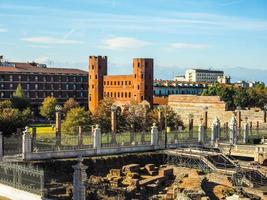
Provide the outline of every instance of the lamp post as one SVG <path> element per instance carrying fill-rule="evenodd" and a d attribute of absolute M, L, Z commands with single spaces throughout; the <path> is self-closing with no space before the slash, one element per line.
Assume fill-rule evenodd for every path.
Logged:
<path fill-rule="evenodd" d="M 266 123 L 267 121 L 266 117 L 267 119 L 266 112 L 267 108 L 267 104 L 264 104 L 264 123 Z"/>
<path fill-rule="evenodd" d="M 204 109 L 204 127 L 206 131 L 208 124 L 208 106 L 204 106 L 203 111 Z"/>
<path fill-rule="evenodd" d="M 190 113 L 188 116 L 189 122 L 189 137 L 190 139 L 193 138 L 193 119 L 194 115 Z"/>
<path fill-rule="evenodd" d="M 113 144 L 116 143 L 116 139 L 117 125 L 117 105 L 113 104 L 112 103 L 111 110 L 111 128 L 112 138 L 112 142 Z"/>
<path fill-rule="evenodd" d="M 56 140 L 57 146 L 60 146 L 61 142 L 61 119 L 62 107 L 61 105 L 57 105 L 55 106 L 56 116 Z"/>
<path fill-rule="evenodd" d="M 238 127 L 239 131 L 241 128 L 241 107 L 239 106 L 237 106 L 237 115 Z"/>

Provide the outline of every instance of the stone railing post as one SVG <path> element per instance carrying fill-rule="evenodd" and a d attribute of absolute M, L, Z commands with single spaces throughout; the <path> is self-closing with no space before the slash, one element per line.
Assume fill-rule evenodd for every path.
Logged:
<path fill-rule="evenodd" d="M 113 104 L 111 107 L 111 127 L 112 139 L 112 143 L 115 144 L 116 144 L 116 140 L 117 126 L 117 106 Z"/>
<path fill-rule="evenodd" d="M 151 128 L 151 145 L 155 146 L 155 148 L 158 144 L 158 126 L 157 128 L 156 123 L 153 123 L 153 126 Z"/>
<path fill-rule="evenodd" d="M 79 126 L 78 129 L 78 145 L 81 146 L 83 145 L 83 131 L 81 126 Z"/>
<path fill-rule="evenodd" d="M 246 122 L 243 127 L 243 142 L 245 145 L 248 141 L 249 129 L 249 124 Z"/>
<path fill-rule="evenodd" d="M 198 141 L 200 144 L 204 144 L 205 136 L 205 124 L 201 123 L 199 126 L 198 135 Z"/>
<path fill-rule="evenodd" d="M 100 149 L 101 147 L 101 131 L 98 124 L 95 126 L 95 128 L 93 132 L 93 148 L 96 149 Z"/>
<path fill-rule="evenodd" d="M 80 158 L 77 164 L 72 166 L 73 170 L 74 168 L 73 179 L 73 195 L 72 199 L 75 200 L 86 200 L 86 184 L 87 176 L 86 169 L 89 168 L 85 166 L 82 162 L 83 160 Z"/>
<path fill-rule="evenodd" d="M 220 119 L 219 121 L 218 117 L 216 117 L 213 122 L 212 124 L 211 131 L 211 144 L 215 144 L 213 143 L 218 140 L 220 136 Z"/>
<path fill-rule="evenodd" d="M 230 121 L 229 126 L 229 143 L 232 144 L 236 144 L 237 142 L 237 121 L 235 116 L 233 116 Z"/>
<path fill-rule="evenodd" d="M 1 158 L 3 157 L 3 134 L 0 130 L 0 160 L 1 162 Z"/>
<path fill-rule="evenodd" d="M 29 132 L 29 128 L 27 127 L 25 127 L 25 131 L 23 131 L 22 146 L 22 157 L 23 159 L 27 159 L 29 154 L 31 154 L 32 150 L 32 141 L 31 136 Z"/>

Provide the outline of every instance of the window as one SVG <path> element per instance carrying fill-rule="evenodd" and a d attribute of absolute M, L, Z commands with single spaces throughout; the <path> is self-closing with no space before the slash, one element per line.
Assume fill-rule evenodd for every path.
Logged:
<path fill-rule="evenodd" d="M 38 76 L 35 76 L 35 81 L 38 81 Z"/>
<path fill-rule="evenodd" d="M 118 81 L 118 85 L 120 85 L 120 81 Z"/>
<path fill-rule="evenodd" d="M 127 85 L 127 81 L 125 81 L 125 85 Z"/>
<path fill-rule="evenodd" d="M 4 92 L 1 92 L 1 97 L 4 97 Z"/>
<path fill-rule="evenodd" d="M 116 92 L 114 92 L 114 96 L 116 99 Z"/>
<path fill-rule="evenodd" d="M 138 61 L 138 67 L 140 67 L 140 63 Z"/>
<path fill-rule="evenodd" d="M 123 99 L 123 92 L 121 92 L 121 96 Z"/>
<path fill-rule="evenodd" d="M 106 82 L 104 80 L 104 85 L 106 85 Z"/>
<path fill-rule="evenodd" d="M 138 89 L 139 91 L 139 87 L 140 87 L 138 84 Z"/>
<path fill-rule="evenodd" d="M 13 82 L 13 76 L 11 75 L 9 77 L 11 82 L 12 80 Z"/>
<path fill-rule="evenodd" d="M 116 81 L 114 81 L 114 85 L 116 85 Z"/>
<path fill-rule="evenodd" d="M 121 85 L 123 85 L 123 81 L 121 81 Z"/>
<path fill-rule="evenodd" d="M 20 80 L 21 82 L 21 78 L 22 78 L 20 74 L 18 77 L 19 82 Z"/>
<path fill-rule="evenodd" d="M 13 84 L 10 84 L 10 88 L 12 89 L 13 88 Z"/>
<path fill-rule="evenodd" d="M 37 91 L 38 87 L 38 84 L 35 84 L 35 88 Z"/>
<path fill-rule="evenodd" d="M 118 96 L 119 99 L 120 97 L 120 93 L 119 91 L 117 96 Z"/>
<path fill-rule="evenodd" d="M 134 76 L 136 79 L 136 74 Z"/>
<path fill-rule="evenodd" d="M 111 91 L 110 96 L 111 98 L 113 95 Z"/>
<path fill-rule="evenodd" d="M 131 85 L 131 81 L 129 81 L 129 85 Z"/>
<path fill-rule="evenodd" d="M 92 70 L 94 70 L 94 65 L 92 65 Z"/>
<path fill-rule="evenodd" d="M 89 100 L 90 102 L 91 100 L 91 95 L 90 93 Z"/>
<path fill-rule="evenodd" d="M 129 98 L 131 98 L 131 92 L 129 92 Z"/>
<path fill-rule="evenodd" d="M 76 84 L 74 84 L 73 87 L 74 90 L 76 90 Z"/>
<path fill-rule="evenodd" d="M 110 85 L 112 85 L 113 84 L 111 80 Z"/>
<path fill-rule="evenodd" d="M 142 102 L 144 99 L 144 97 L 142 95 L 141 98 Z"/>
<path fill-rule="evenodd" d="M 143 74 L 141 74 L 141 78 L 143 79 Z"/>
<path fill-rule="evenodd" d="M 92 89 L 94 89 L 94 85 L 92 85 Z"/>
<path fill-rule="evenodd" d="M 91 79 L 91 75 L 90 74 L 89 79 Z"/>
<path fill-rule="evenodd" d="M 127 92 L 125 92 L 125 98 L 127 98 Z"/>
<path fill-rule="evenodd" d="M 66 90 L 69 90 L 69 86 L 70 85 L 66 84 Z"/>
<path fill-rule="evenodd" d="M 107 85 L 109 85 L 109 81 L 107 81 Z"/>
<path fill-rule="evenodd" d="M 95 75 L 95 79 L 97 79 L 97 75 Z"/>

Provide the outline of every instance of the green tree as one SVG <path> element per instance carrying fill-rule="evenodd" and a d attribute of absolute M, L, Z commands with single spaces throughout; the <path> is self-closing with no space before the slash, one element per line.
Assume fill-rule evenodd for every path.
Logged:
<path fill-rule="evenodd" d="M 44 99 L 40 108 L 40 115 L 48 119 L 49 120 L 54 119 L 55 117 L 55 106 L 57 105 L 57 101 L 56 98 L 48 96 Z"/>
<path fill-rule="evenodd" d="M 111 106 L 113 105 L 114 101 L 112 98 L 103 98 L 105 99 L 101 100 L 96 111 L 93 115 L 96 123 L 100 125 L 102 131 L 105 132 L 110 132 L 111 130 Z"/>
<path fill-rule="evenodd" d="M 92 116 L 89 111 L 85 111 L 85 109 L 80 107 L 76 107 L 69 110 L 66 115 L 65 119 L 62 124 L 62 127 L 63 133 L 70 134 L 77 134 L 78 132 L 78 127 L 81 126 L 82 126 L 84 130 L 90 130 L 92 123 Z"/>
<path fill-rule="evenodd" d="M 10 100 L 6 100 L 8 101 L 4 101 L 0 102 L 0 131 L 2 131 L 5 135 L 10 134 L 16 132 L 16 129 L 19 128 L 23 128 L 28 124 L 28 120 L 30 116 L 30 109 L 28 108 L 21 111 L 19 109 L 12 107 L 12 104 Z"/>
<path fill-rule="evenodd" d="M 30 106 L 29 102 L 28 101 L 25 97 L 24 92 L 22 88 L 21 84 L 17 84 L 19 85 L 17 87 L 14 95 L 11 99 L 12 103 L 14 108 L 18 108 L 21 112 L 22 111 Z"/>
<path fill-rule="evenodd" d="M 66 113 L 72 109 L 78 107 L 79 107 L 79 103 L 73 98 L 69 98 L 64 104 L 63 111 Z"/>

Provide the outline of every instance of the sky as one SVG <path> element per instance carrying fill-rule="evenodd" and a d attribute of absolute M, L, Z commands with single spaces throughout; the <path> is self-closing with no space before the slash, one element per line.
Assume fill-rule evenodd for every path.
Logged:
<path fill-rule="evenodd" d="M 267 0 L 127 0 L 18 0 L 0 0 L 0 54 L 4 55 L 7 60 L 14 61 L 36 61 L 56 67 L 73 67 L 87 70 L 88 55 L 108 55 L 109 72 L 113 74 L 131 73 L 132 59 L 136 57 L 145 57 L 154 58 L 155 72 L 156 78 L 171 78 L 183 69 L 192 67 L 196 68 L 229 69 L 235 68 L 239 69 L 246 68 L 258 70 L 267 70 Z"/>

